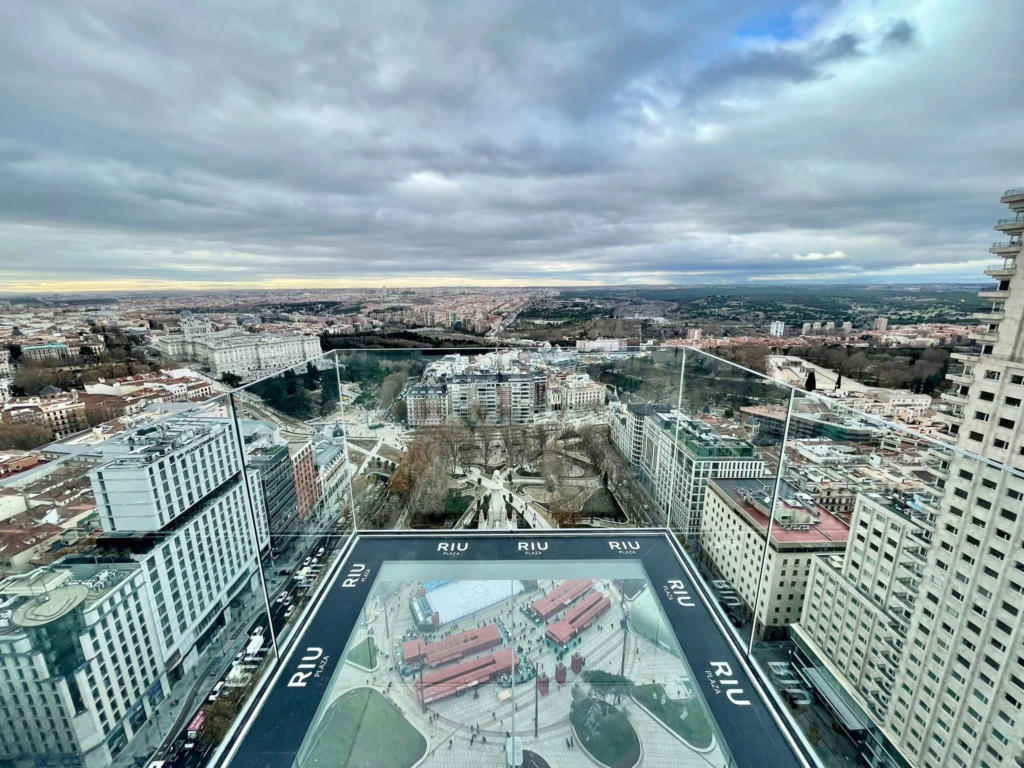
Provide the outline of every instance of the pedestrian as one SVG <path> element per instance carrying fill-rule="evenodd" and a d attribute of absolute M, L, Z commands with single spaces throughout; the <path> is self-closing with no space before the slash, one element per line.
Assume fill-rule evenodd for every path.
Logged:
<path fill-rule="evenodd" d="M 453 747 L 453 741 L 451 738 L 449 741 L 449 749 L 450 751 Z"/>

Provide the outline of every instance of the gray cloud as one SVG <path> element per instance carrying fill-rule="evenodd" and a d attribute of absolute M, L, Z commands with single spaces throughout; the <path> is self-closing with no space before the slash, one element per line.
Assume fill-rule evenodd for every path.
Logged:
<path fill-rule="evenodd" d="M 750 22 L 778 9 L 766 0 L 705 4 L 658 2 L 504 2 L 264 3 L 257 9 L 212 1 L 169 5 L 139 0 L 87 0 L 61 7 L 16 2 L 0 6 L 0 290 L 77 281 L 287 283 L 355 280 L 572 282 L 727 281 L 820 274 L 858 279 L 922 279 L 963 277 L 979 276 L 1001 189 L 1021 184 L 1023 110 L 1010 96 L 1024 85 L 1024 59 L 1008 19 L 1024 17 L 1014 1 L 891 9 L 882 18 L 871 2 L 793 5 L 797 33 L 745 35 Z"/>

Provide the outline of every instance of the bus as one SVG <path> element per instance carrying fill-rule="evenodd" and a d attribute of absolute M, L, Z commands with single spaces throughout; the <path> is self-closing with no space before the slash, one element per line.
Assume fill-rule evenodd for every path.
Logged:
<path fill-rule="evenodd" d="M 190 742 L 194 742 L 199 736 L 204 725 L 205 719 L 204 711 L 200 710 L 195 716 L 189 725 L 186 732 L 187 740 Z"/>

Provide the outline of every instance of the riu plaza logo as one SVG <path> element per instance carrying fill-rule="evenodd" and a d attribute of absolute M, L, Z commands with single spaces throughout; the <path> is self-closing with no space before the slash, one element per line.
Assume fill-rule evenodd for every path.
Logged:
<path fill-rule="evenodd" d="M 444 556 L 458 556 L 463 553 L 468 551 L 469 547 L 469 542 L 438 542 L 437 551 Z"/>
<path fill-rule="evenodd" d="M 324 673 L 329 657 L 324 655 L 322 647 L 307 647 L 297 667 L 297 671 L 289 678 L 288 687 L 305 687 L 310 678 L 320 678 Z"/>
<path fill-rule="evenodd" d="M 528 556 L 539 556 L 548 550 L 548 542 L 526 541 L 517 542 L 517 550 L 522 553 Z"/>
<path fill-rule="evenodd" d="M 365 581 L 368 577 L 370 572 L 365 564 L 357 563 L 351 565 L 341 585 L 344 588 L 352 588 Z"/>
<path fill-rule="evenodd" d="M 608 544 L 610 549 L 620 555 L 628 555 L 633 554 L 639 551 L 640 545 L 638 541 L 609 541 Z"/>
<path fill-rule="evenodd" d="M 713 691 L 717 695 L 724 691 L 729 701 L 736 706 L 750 706 L 751 702 L 744 697 L 744 691 L 738 680 L 734 678 L 734 674 L 730 664 L 726 662 L 711 662 L 711 668 L 704 671 Z"/>

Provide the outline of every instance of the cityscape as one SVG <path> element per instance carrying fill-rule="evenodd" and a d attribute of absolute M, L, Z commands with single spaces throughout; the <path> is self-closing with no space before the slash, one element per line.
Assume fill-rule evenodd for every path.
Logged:
<path fill-rule="evenodd" d="M 0 768 L 1024 768 L 1024 411 L 1024 187 L 1020 186 L 1024 7 L 1009 0 L 702 2 L 422 3 L 191 4 L 88 0 L 64 7 L 11 2 L 0 10 L 0 454 Z"/>

